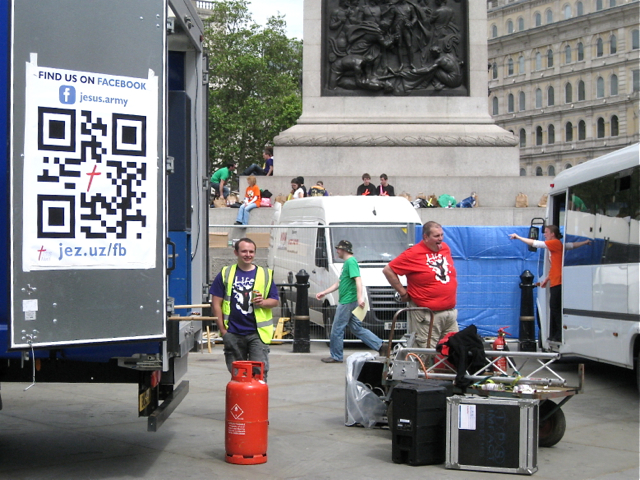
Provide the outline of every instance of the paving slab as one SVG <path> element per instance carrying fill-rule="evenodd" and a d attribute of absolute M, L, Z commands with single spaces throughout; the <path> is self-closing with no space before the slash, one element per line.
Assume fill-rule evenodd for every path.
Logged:
<path fill-rule="evenodd" d="M 186 377 L 190 382 L 190 393 L 157 433 L 146 432 L 146 419 L 137 417 L 135 385 L 92 385 L 38 384 L 26 392 L 22 390 L 29 384 L 2 384 L 3 409 L 0 413 L 0 479 L 204 479 L 352 479 L 431 478 L 460 480 L 490 478 L 487 473 L 444 469 L 444 465 L 414 467 L 392 463 L 391 457 L 391 432 L 386 428 L 344 427 L 344 408 L 345 364 L 325 365 L 319 359 L 329 354 L 325 343 L 313 342 L 309 354 L 293 354 L 291 344 L 272 346 L 269 380 L 269 443 L 267 464 L 250 466 L 232 465 L 225 462 L 224 431 L 225 389 L 230 377 L 223 359 L 221 345 L 216 345 L 211 353 L 191 353 Z M 639 402 L 632 371 L 588 362 L 584 393 L 570 400 L 563 408 L 567 421 L 567 431 L 562 441 L 554 447 L 539 450 L 537 479 L 570 479 L 627 480 L 639 478 Z M 577 364 L 571 358 L 555 368 L 572 383 L 576 380 Z M 347 344 L 345 354 L 366 351 L 362 346 Z M 499 478 L 518 478 L 522 476 L 500 474 Z"/>

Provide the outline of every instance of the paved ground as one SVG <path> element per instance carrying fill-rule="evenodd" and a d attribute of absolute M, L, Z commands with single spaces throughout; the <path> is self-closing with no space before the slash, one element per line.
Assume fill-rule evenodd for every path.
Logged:
<path fill-rule="evenodd" d="M 312 343 L 310 354 L 293 354 L 291 345 L 273 346 L 271 356 L 272 368 L 269 377 L 270 399 L 270 420 L 268 462 L 262 465 L 246 466 L 231 465 L 224 462 L 224 395 L 229 376 L 224 364 L 221 345 L 210 354 L 191 353 L 189 367 L 190 393 L 158 433 L 146 433 L 146 419 L 136 418 L 136 387 L 128 386 L 38 384 L 24 393 L 25 384 L 2 384 L 3 409 L 0 413 L 0 479 L 208 479 L 385 479 L 422 478 L 453 479 L 508 478 L 516 476 L 446 470 L 443 465 L 416 467 L 394 464 L 391 460 L 391 435 L 389 429 L 368 429 L 344 426 L 344 364 L 326 365 L 318 360 L 329 352 L 324 343 Z M 637 480 L 639 476 L 639 403 L 632 372 L 617 368 L 587 364 L 586 392 L 573 398 L 563 409 L 567 419 L 567 431 L 563 440 L 554 448 L 540 449 L 538 479 L 614 479 Z M 573 363 L 565 363 L 556 368 L 572 378 L 577 369 Z M 361 350 L 350 346 L 348 353 Z"/>

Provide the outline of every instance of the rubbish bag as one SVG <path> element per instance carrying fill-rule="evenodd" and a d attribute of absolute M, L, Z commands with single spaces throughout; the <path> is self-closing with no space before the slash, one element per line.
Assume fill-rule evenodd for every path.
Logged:
<path fill-rule="evenodd" d="M 377 423 L 381 423 L 385 422 L 386 412 L 386 404 L 381 398 L 363 383 L 357 380 L 365 362 L 373 360 L 375 357 L 371 352 L 359 352 L 351 355 L 347 358 L 346 365 L 345 419 L 345 426 L 352 426 L 358 424 L 368 428 L 374 427 Z"/>

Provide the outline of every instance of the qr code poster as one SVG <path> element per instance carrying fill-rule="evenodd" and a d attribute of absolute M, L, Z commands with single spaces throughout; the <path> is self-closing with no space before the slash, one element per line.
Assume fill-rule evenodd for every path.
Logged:
<path fill-rule="evenodd" d="M 33 56 L 26 66 L 26 85 L 23 208 L 23 270 L 110 269 L 155 269 L 156 250 L 158 157 L 157 145 L 158 97 L 158 77 L 150 70 L 148 78 L 135 78 L 40 67 Z"/>

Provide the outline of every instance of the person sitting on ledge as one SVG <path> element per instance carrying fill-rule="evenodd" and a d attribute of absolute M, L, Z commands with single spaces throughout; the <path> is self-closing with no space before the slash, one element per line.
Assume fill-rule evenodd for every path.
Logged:
<path fill-rule="evenodd" d="M 263 158 L 265 162 L 262 167 L 254 163 L 249 167 L 243 171 L 242 175 L 273 176 L 274 165 L 273 154 L 273 146 L 266 146 L 263 151 Z"/>
<path fill-rule="evenodd" d="M 362 175 L 363 184 L 358 187 L 356 195 L 360 196 L 361 195 L 367 196 L 368 195 L 377 195 L 376 188 L 370 183 L 371 177 L 367 172 Z"/>

